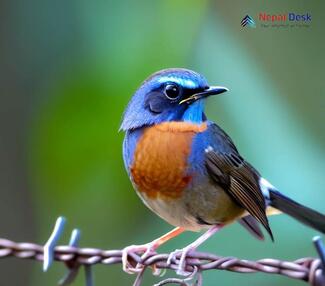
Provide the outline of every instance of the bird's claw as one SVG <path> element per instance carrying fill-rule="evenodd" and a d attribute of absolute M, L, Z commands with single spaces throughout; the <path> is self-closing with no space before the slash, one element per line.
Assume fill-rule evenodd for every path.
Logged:
<path fill-rule="evenodd" d="M 167 265 L 171 265 L 172 261 L 179 265 L 178 266 L 176 273 L 181 276 L 187 276 L 191 275 L 191 272 L 186 271 L 186 260 L 187 256 L 193 249 L 190 247 L 186 247 L 182 249 L 176 249 L 175 251 L 171 252 L 167 260 Z M 178 259 L 178 255 L 180 257 L 179 260 L 179 262 L 177 263 Z"/>
<path fill-rule="evenodd" d="M 154 244 L 150 243 L 142 245 L 135 245 L 129 246 L 124 248 L 122 252 L 122 261 L 123 271 L 130 274 L 133 274 L 141 272 L 145 266 L 141 263 L 137 263 L 135 267 L 129 262 L 128 257 L 132 254 L 139 255 L 139 253 L 142 253 L 141 258 L 141 262 L 145 261 L 148 257 L 154 255 L 152 254 L 156 254 L 155 250 L 156 248 Z"/>

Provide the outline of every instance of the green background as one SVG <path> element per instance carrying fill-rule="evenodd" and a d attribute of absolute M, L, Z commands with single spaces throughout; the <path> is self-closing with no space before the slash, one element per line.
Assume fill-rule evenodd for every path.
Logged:
<path fill-rule="evenodd" d="M 132 244 L 147 242 L 171 229 L 169 225 L 150 212 L 137 197 L 124 170 L 121 152 L 123 134 L 118 132 L 122 113 L 130 97 L 145 77 L 157 70 L 169 67 L 184 67 L 193 69 L 205 75 L 211 84 L 227 86 L 230 90 L 226 95 L 209 100 L 207 114 L 230 134 L 244 157 L 256 167 L 265 177 L 286 194 L 325 213 L 323 179 L 325 167 L 324 92 L 325 6 L 323 1 L 196 1 L 192 0 L 134 1 L 55 1 L 31 0 L 27 1 L 3 1 L 0 5 L 0 180 L 0 237 L 21 241 L 43 243 L 47 240 L 57 216 L 63 215 L 68 218 L 67 230 L 61 244 L 68 243 L 69 231 L 76 227 L 82 229 L 81 246 L 116 249 Z M 276 242 L 258 242 L 237 224 L 230 226 L 205 243 L 200 249 L 223 255 L 251 259 L 270 257 L 288 260 L 316 255 L 310 240 L 316 233 L 284 215 L 270 218 Z M 1 285 L 55 285 L 66 269 L 57 262 L 46 274 L 42 273 L 40 263 L 15 259 L 0 260 Z M 295 285 L 305 284 L 282 276 L 262 274 L 240 274 L 217 271 L 204 273 L 204 285 Z M 292 12 L 313 15 L 309 27 L 279 28 L 262 28 L 258 19 L 258 12 L 277 14 Z M 122 272 L 120 265 L 108 266 L 97 265 L 93 268 L 96 285 L 131 285 L 135 277 Z M 198 233 L 186 233 L 162 247 L 161 251 L 169 251 L 186 245 L 197 237 Z M 256 29 L 240 27 L 240 21 L 247 13 L 256 20 Z M 143 286 L 159 281 L 148 272 Z M 84 285 L 84 276 L 80 275 L 74 285 Z"/>

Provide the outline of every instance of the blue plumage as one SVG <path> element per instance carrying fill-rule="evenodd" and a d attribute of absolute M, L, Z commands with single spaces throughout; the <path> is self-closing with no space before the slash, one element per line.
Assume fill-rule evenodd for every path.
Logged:
<path fill-rule="evenodd" d="M 123 156 L 126 169 L 138 194 L 149 208 L 177 228 L 148 244 L 126 248 L 123 252 L 123 269 L 128 272 L 142 271 L 141 267 L 132 268 L 128 263 L 129 252 L 145 252 L 142 257 L 142 262 L 161 244 L 185 230 L 198 230 L 205 228 L 210 228 L 202 237 L 181 250 L 178 273 L 186 276 L 186 255 L 224 226 L 237 220 L 260 240 L 264 238 L 259 226 L 260 222 L 273 240 L 273 236 L 267 217 L 267 204 L 288 214 L 307 225 L 325 233 L 325 216 L 297 203 L 281 194 L 269 183 L 240 155 L 230 137 L 218 126 L 207 119 L 204 113 L 204 104 L 206 97 L 227 91 L 225 87 L 209 86 L 205 78 L 196 72 L 184 69 L 166 69 L 158 72 L 149 77 L 134 94 L 126 109 L 120 129 L 126 131 L 123 147 Z M 171 253 L 170 262 L 174 259 L 178 252 Z"/>
<path fill-rule="evenodd" d="M 129 103 L 125 111 L 120 129 L 125 131 L 127 130 L 139 128 L 167 121 L 180 121 L 187 109 L 188 105 L 180 105 L 178 100 L 186 97 L 187 95 L 202 91 L 208 87 L 206 79 L 201 75 L 192 71 L 184 69 L 167 69 L 156 73 L 146 80 L 135 93 Z M 169 84 L 175 84 L 179 89 L 179 96 L 177 100 L 169 100 L 164 93 L 164 89 Z M 195 115 L 188 111 L 185 115 L 186 119 L 195 121 L 199 120 L 199 116 L 195 109 L 192 111 L 197 114 Z M 203 111 L 203 107 L 200 103 L 197 107 L 199 111 Z"/>
<path fill-rule="evenodd" d="M 125 138 L 123 142 L 123 158 L 126 170 L 130 176 L 130 171 L 129 166 L 131 166 L 133 160 L 133 156 L 137 145 L 137 143 L 143 132 L 144 131 L 140 128 L 141 129 L 129 130 L 125 133 Z"/>

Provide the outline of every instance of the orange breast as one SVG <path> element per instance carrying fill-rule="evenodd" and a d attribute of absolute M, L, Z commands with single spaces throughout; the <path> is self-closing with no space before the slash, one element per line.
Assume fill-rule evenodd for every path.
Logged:
<path fill-rule="evenodd" d="M 191 179 L 190 175 L 186 174 L 188 155 L 189 157 L 193 136 L 198 132 L 203 132 L 207 127 L 206 122 L 200 125 L 182 122 L 166 122 L 145 129 L 143 134 L 138 143 L 135 151 L 133 163 L 131 167 L 131 173 L 133 180 L 137 186 L 139 191 L 144 193 L 151 198 L 161 197 L 166 198 L 177 198 L 181 196 L 183 190 L 187 186 Z"/>

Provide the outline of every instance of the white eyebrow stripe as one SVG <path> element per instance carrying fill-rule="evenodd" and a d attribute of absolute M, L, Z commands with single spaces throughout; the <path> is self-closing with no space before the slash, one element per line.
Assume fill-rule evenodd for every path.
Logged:
<path fill-rule="evenodd" d="M 171 81 L 169 82 L 174 82 L 182 86 L 188 87 L 191 88 L 197 88 L 198 86 L 198 84 L 193 81 L 189 79 L 185 79 L 177 77 L 171 76 L 166 76 L 159 78 L 158 82 L 163 83 L 161 82 L 166 82 Z"/>

